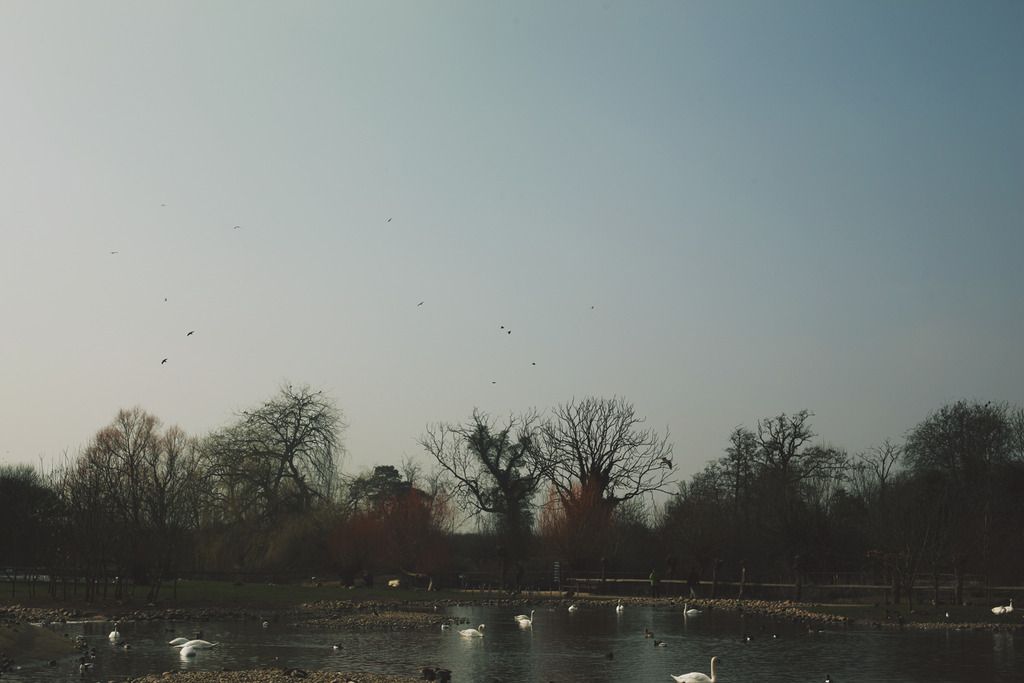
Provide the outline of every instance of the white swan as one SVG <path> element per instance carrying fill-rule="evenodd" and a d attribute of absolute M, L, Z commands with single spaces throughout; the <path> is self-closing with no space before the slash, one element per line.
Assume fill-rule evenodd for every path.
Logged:
<path fill-rule="evenodd" d="M 121 635 L 118 629 L 119 624 L 115 621 L 113 629 L 108 635 L 108 639 L 113 643 L 118 643 L 121 639 Z"/>
<path fill-rule="evenodd" d="M 188 642 L 189 638 L 178 637 L 168 642 L 168 644 L 172 646 L 176 646 L 183 645 Z"/>
<path fill-rule="evenodd" d="M 217 643 L 213 643 L 205 640 L 197 639 L 193 639 L 185 642 L 179 645 L 175 645 L 175 647 L 198 649 L 207 649 L 215 647 L 219 644 Z"/>
<path fill-rule="evenodd" d="M 710 677 L 700 672 L 695 672 L 679 675 L 670 675 L 672 679 L 678 683 L 716 683 L 716 666 L 717 656 L 711 657 L 711 675 Z"/>
<path fill-rule="evenodd" d="M 472 628 L 460 630 L 459 632 L 461 636 L 470 637 L 483 637 L 484 633 L 483 632 L 485 628 L 485 624 L 480 624 L 476 629 Z"/>
<path fill-rule="evenodd" d="M 624 605 L 619 601 L 615 609 L 616 613 L 622 613 L 624 610 Z"/>
<path fill-rule="evenodd" d="M 531 610 L 530 614 L 528 616 L 524 614 L 515 615 L 514 620 L 520 622 L 525 621 L 532 622 L 534 616 L 535 610 Z"/>
<path fill-rule="evenodd" d="M 578 608 L 575 604 L 571 604 L 568 608 L 569 613 L 570 612 L 575 612 L 579 609 Z"/>
<path fill-rule="evenodd" d="M 688 603 L 684 603 L 684 608 L 683 612 L 685 616 L 696 616 L 704 613 L 700 610 L 695 608 L 689 608 Z"/>
<path fill-rule="evenodd" d="M 196 648 L 189 646 L 183 646 L 179 652 L 179 657 L 184 658 L 192 657 L 196 656 Z"/>
<path fill-rule="evenodd" d="M 998 615 L 1012 613 L 1014 610 L 1013 603 L 1013 599 L 1011 598 L 1008 605 L 1004 605 L 991 608 L 992 613 Z"/>

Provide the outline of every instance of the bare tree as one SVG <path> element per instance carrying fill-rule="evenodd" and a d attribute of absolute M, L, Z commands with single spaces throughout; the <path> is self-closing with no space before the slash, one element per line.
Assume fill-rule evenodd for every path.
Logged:
<path fill-rule="evenodd" d="M 116 545 L 120 567 L 119 576 L 127 569 L 136 583 L 148 582 L 149 562 L 148 544 L 151 540 L 146 517 L 146 494 L 149 487 L 147 463 L 158 458 L 160 420 L 137 407 L 130 410 L 121 410 L 111 424 L 98 432 L 84 454 L 86 465 L 95 469 L 102 481 L 103 500 L 114 517 L 114 533 L 121 537 Z"/>
<path fill-rule="evenodd" d="M 817 463 L 811 474 L 804 479 L 802 487 L 803 498 L 811 507 L 826 517 L 831 515 L 832 507 L 838 497 L 846 494 L 845 487 L 849 479 L 850 460 L 844 449 L 831 445 L 823 444 L 810 447 L 808 451 L 808 460 Z"/>
<path fill-rule="evenodd" d="M 751 488 L 753 484 L 755 465 L 757 461 L 758 442 L 757 437 L 753 432 L 743 426 L 737 426 L 729 436 L 730 445 L 726 449 L 726 457 L 723 462 L 730 485 L 733 501 L 734 514 L 737 522 L 741 520 L 745 523 L 749 523 Z"/>
<path fill-rule="evenodd" d="M 52 486 L 60 495 L 67 511 L 65 557 L 76 562 L 80 574 L 97 579 L 111 571 L 120 577 L 130 576 L 136 584 L 150 583 L 150 599 L 156 599 L 161 577 L 178 557 L 188 528 L 198 525 L 197 515 L 190 511 L 188 503 L 195 503 L 204 487 L 196 442 L 175 426 L 161 432 L 160 420 L 140 408 L 120 411 L 110 425 L 100 429 L 79 457 L 51 473 Z M 87 598 L 92 596 L 92 589 L 87 587 Z M 119 593 L 123 587 L 119 581 L 116 589 Z"/>
<path fill-rule="evenodd" d="M 817 470 L 827 465 L 826 452 L 803 447 L 817 435 L 810 428 L 809 419 L 814 414 L 805 409 L 788 416 L 784 413 L 772 418 L 767 418 L 757 421 L 757 439 L 760 446 L 758 453 L 762 465 L 766 471 L 776 476 L 785 484 L 789 485 L 816 474 Z"/>
<path fill-rule="evenodd" d="M 871 447 L 864 453 L 860 454 L 858 460 L 852 467 L 852 478 L 857 493 L 866 500 L 870 501 L 877 497 L 880 503 L 884 507 L 888 487 L 891 483 L 892 476 L 900 461 L 903 453 L 903 447 L 887 438 L 881 444 Z"/>
<path fill-rule="evenodd" d="M 156 600 L 165 574 L 171 570 L 186 543 L 186 535 L 199 527 L 199 512 L 205 501 L 208 484 L 198 440 L 190 437 L 179 427 L 172 426 L 158 438 L 157 448 L 150 450 L 146 463 L 146 492 L 144 504 L 149 525 L 159 542 L 155 551 L 156 561 L 148 600 Z"/>
<path fill-rule="evenodd" d="M 321 391 L 314 391 L 307 386 L 296 388 L 291 385 L 283 385 L 277 396 L 255 409 L 243 411 L 237 423 L 210 436 L 207 445 L 222 486 L 221 493 L 238 512 L 266 517 L 282 511 L 305 511 L 317 502 L 333 500 L 338 492 L 340 460 L 344 452 L 340 432 L 345 428 L 340 411 Z"/>
<path fill-rule="evenodd" d="M 956 598 L 962 600 L 965 573 L 973 567 L 987 572 L 992 570 L 992 555 L 1000 549 L 995 542 L 995 520 L 1002 511 L 997 493 L 1000 489 L 1000 475 L 1009 473 L 1014 461 L 1015 439 L 1012 413 L 1006 404 L 969 402 L 961 400 L 943 407 L 929 416 L 909 432 L 906 443 L 906 458 L 909 470 L 932 484 L 932 497 L 939 502 L 938 546 L 951 556 L 956 582 Z"/>
<path fill-rule="evenodd" d="M 638 416 L 633 405 L 621 397 L 603 398 L 589 397 L 559 405 L 553 410 L 554 416 L 544 424 L 541 454 L 545 475 L 564 502 L 574 499 L 587 490 L 611 508 L 632 498 L 656 491 L 665 491 L 673 475 L 672 446 L 668 440 L 668 432 L 661 434 L 644 426 L 645 419 Z"/>
<path fill-rule="evenodd" d="M 411 487 L 418 487 L 422 473 L 422 465 L 415 460 L 412 456 L 405 456 L 402 460 L 400 469 L 403 477 L 408 482 Z"/>
<path fill-rule="evenodd" d="M 502 575 L 506 572 L 507 559 L 519 557 L 524 551 L 527 534 L 532 524 L 531 503 L 541 482 L 541 463 L 539 449 L 539 415 L 532 411 L 499 424 L 485 413 L 474 409 L 469 423 L 462 425 L 441 423 L 430 426 L 419 442 L 435 459 L 441 470 L 452 482 L 451 492 L 463 505 L 475 514 L 487 514 L 492 516 L 501 548 L 499 555 L 503 558 Z"/>

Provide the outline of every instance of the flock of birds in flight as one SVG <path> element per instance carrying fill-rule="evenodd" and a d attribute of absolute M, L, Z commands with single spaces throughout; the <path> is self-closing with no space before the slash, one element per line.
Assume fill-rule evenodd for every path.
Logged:
<path fill-rule="evenodd" d="M 169 357 L 165 357 L 160 361 L 160 365 L 166 365 L 170 359 Z M 189 337 L 195 334 L 196 330 L 189 330 L 184 336 Z M 121 252 L 118 250 L 112 250 L 108 252 L 111 255 L 117 255 Z M 241 229 L 242 225 L 234 225 L 231 230 L 237 230 Z M 160 207 L 166 207 L 166 203 L 161 203 Z M 168 298 L 164 297 L 163 301 L 168 303 Z"/>
<path fill-rule="evenodd" d="M 503 324 L 499 326 L 499 330 L 508 335 L 512 335 L 512 331 Z M 166 365 L 171 358 L 165 357 L 160 361 L 160 365 Z M 109 255 L 117 255 L 121 252 L 118 250 L 110 250 Z M 188 337 L 194 335 L 196 330 L 189 330 L 185 336 Z M 420 300 L 416 307 L 421 307 L 427 302 L 424 300 Z M 239 230 L 243 227 L 240 225 L 234 225 L 231 230 Z M 392 223 L 392 217 L 388 217 L 385 221 L 387 223 Z M 497 380 L 491 380 L 492 385 L 497 384 Z M 531 366 L 537 366 L 536 362 L 531 362 Z M 166 207 L 166 203 L 162 203 L 160 207 Z M 594 310 L 595 306 L 591 305 L 589 309 Z M 165 296 L 164 302 L 169 301 Z"/>

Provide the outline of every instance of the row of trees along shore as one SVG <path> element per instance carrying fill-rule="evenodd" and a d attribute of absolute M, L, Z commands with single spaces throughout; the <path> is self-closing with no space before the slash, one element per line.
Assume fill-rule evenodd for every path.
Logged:
<path fill-rule="evenodd" d="M 150 601 L 158 599 L 164 581 L 177 576 L 319 576 L 349 583 L 397 573 L 420 585 L 453 585 L 460 575 L 488 575 L 505 587 L 549 570 L 557 560 L 565 573 L 644 577 L 654 568 L 665 578 L 704 577 L 792 582 L 819 573 L 854 575 L 863 583 L 890 585 L 897 601 L 911 598 L 915 577 L 952 575 L 956 602 L 963 602 L 965 576 L 981 576 L 986 583 L 1020 585 L 1024 572 L 1024 410 L 1007 404 L 961 401 L 938 408 L 898 440 L 885 439 L 865 452 L 852 454 L 817 437 L 809 410 L 768 417 L 723 436 L 723 454 L 686 481 L 677 481 L 669 433 L 650 428 L 631 403 L 621 397 L 573 399 L 542 414 L 534 409 L 500 419 L 474 409 L 465 421 L 430 424 L 419 438 L 430 469 L 409 458 L 353 476 L 341 475 L 346 425 L 340 408 L 320 391 L 285 384 L 274 397 L 237 415 L 233 422 L 199 439 L 137 407 L 121 411 L 77 453 L 45 472 L 25 465 L 0 465 L 0 571 L 25 566 L 48 576 L 51 595 L 89 600 L 119 595 L 127 584 Z"/>

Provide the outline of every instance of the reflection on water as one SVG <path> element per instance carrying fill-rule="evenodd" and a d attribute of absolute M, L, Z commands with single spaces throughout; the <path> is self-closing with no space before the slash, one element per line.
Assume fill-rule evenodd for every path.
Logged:
<path fill-rule="evenodd" d="M 532 628 L 520 628 L 512 616 L 523 610 L 488 607 L 452 608 L 449 613 L 470 625 L 487 624 L 485 638 L 461 638 L 457 630 L 371 633 L 306 629 L 278 622 L 265 629 L 257 622 L 121 623 L 120 630 L 131 646 L 126 650 L 108 642 L 109 623 L 66 624 L 55 628 L 72 637 L 80 632 L 97 651 L 94 669 L 81 678 L 75 657 L 60 661 L 57 667 L 37 665 L 4 675 L 4 681 L 105 681 L 126 676 L 169 671 L 238 669 L 274 666 L 347 671 L 371 671 L 416 676 L 423 665 L 451 668 L 454 680 L 475 682 L 497 677 L 512 681 L 617 681 L 664 683 L 670 674 L 709 670 L 710 656 L 719 655 L 718 679 L 726 681 L 797 683 L 823 681 L 827 673 L 837 683 L 868 680 L 901 682 L 958 683 L 965 681 L 1024 681 L 1024 664 L 1013 656 L 1020 633 L 888 631 L 841 627 L 809 632 L 806 627 L 711 610 L 695 618 L 684 618 L 680 610 L 629 606 L 619 614 L 611 603 L 604 609 L 537 608 Z M 204 639 L 221 643 L 216 649 L 199 651 L 195 657 L 183 658 L 167 642 L 177 636 L 190 636 L 201 628 Z M 654 647 L 654 640 L 666 641 L 666 647 Z M 654 635 L 645 639 L 645 629 Z"/>

